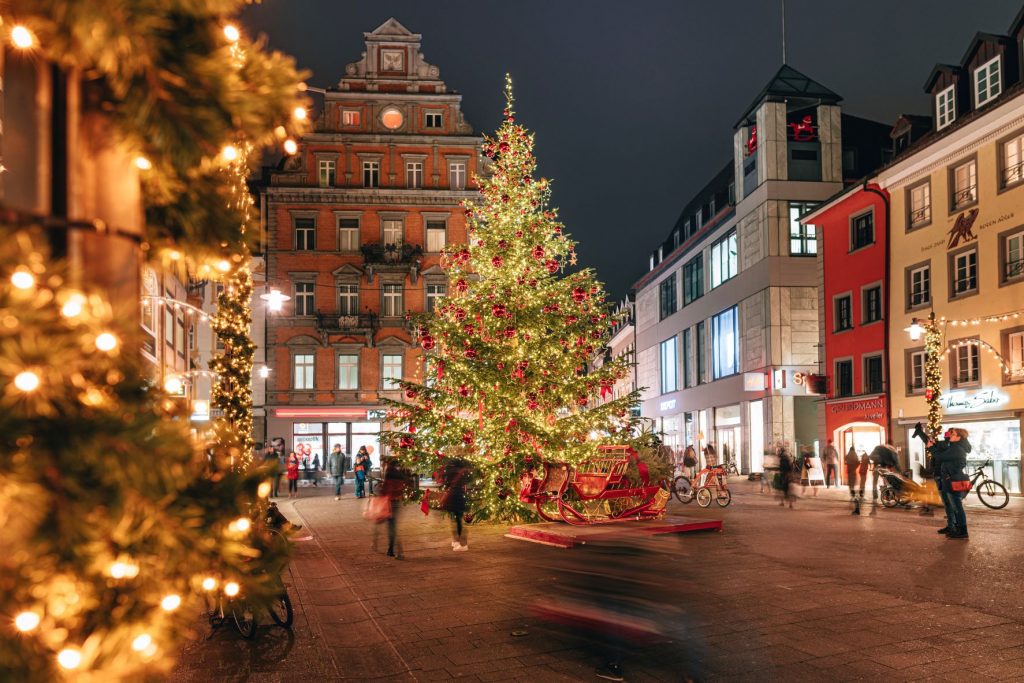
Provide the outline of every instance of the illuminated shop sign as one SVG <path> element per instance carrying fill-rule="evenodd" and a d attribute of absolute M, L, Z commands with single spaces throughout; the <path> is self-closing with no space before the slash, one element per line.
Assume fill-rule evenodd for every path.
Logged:
<path fill-rule="evenodd" d="M 664 411 L 673 410 L 676 406 L 676 402 L 675 398 L 670 400 L 662 401 L 659 405 L 659 410 Z"/>
<path fill-rule="evenodd" d="M 975 392 L 959 391 L 951 391 L 941 394 L 939 402 L 944 412 L 951 413 L 976 412 L 990 410 L 1008 402 L 1009 396 L 995 388 L 984 388 Z"/>

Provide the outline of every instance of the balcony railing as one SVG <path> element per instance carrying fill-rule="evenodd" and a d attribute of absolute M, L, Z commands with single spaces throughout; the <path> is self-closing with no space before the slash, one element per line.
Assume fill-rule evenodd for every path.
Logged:
<path fill-rule="evenodd" d="M 959 190 L 954 191 L 953 198 L 953 209 L 956 210 L 974 203 L 977 199 L 977 185 L 973 185 Z"/>
<path fill-rule="evenodd" d="M 328 314 L 317 310 L 315 326 L 321 337 L 322 344 L 326 346 L 330 335 L 365 335 L 369 346 L 373 347 L 374 334 L 380 326 L 378 316 L 371 312 L 355 315 L 342 315 Z"/>
<path fill-rule="evenodd" d="M 1005 264 L 1005 280 L 1014 279 L 1024 275 L 1024 259 L 1017 259 L 1019 260 L 1009 261 Z"/>
<path fill-rule="evenodd" d="M 911 227 L 918 227 L 931 222 L 931 215 L 930 206 L 925 206 L 918 209 L 910 211 L 910 217 L 909 215 Z"/>
<path fill-rule="evenodd" d="M 411 272 L 413 284 L 416 282 L 419 270 L 420 262 L 424 252 L 422 246 L 408 243 L 371 243 L 362 245 L 360 249 L 364 258 L 365 270 L 368 280 L 372 283 L 375 272 Z"/>

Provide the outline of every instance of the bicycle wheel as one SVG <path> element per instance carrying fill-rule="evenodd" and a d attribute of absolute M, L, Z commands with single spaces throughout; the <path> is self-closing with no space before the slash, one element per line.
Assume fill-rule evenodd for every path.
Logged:
<path fill-rule="evenodd" d="M 286 588 L 282 588 L 280 595 L 269 605 L 268 610 L 273 621 L 277 624 L 286 628 L 290 628 L 293 622 L 294 616 L 292 604 Z"/>
<path fill-rule="evenodd" d="M 881 501 L 884 507 L 890 508 L 894 507 L 898 504 L 896 493 L 892 488 L 886 488 L 881 490 Z"/>
<path fill-rule="evenodd" d="M 696 501 L 699 506 L 706 509 L 710 504 L 712 499 L 711 491 L 706 487 L 698 490 L 696 494 Z"/>
<path fill-rule="evenodd" d="M 243 638 L 248 640 L 254 638 L 257 627 L 257 621 L 256 616 L 251 607 L 247 601 L 242 600 L 233 602 L 231 609 L 231 613 L 236 627 Z"/>
<path fill-rule="evenodd" d="M 717 492 L 716 500 L 719 506 L 724 508 L 728 506 L 731 502 L 731 493 L 728 489 L 720 488 Z"/>
<path fill-rule="evenodd" d="M 689 478 L 681 475 L 674 479 L 671 486 L 671 491 L 678 501 L 685 504 L 691 503 L 694 494 L 691 482 Z"/>
<path fill-rule="evenodd" d="M 1001 484 L 993 480 L 986 479 L 980 482 L 977 488 L 977 494 L 979 499 L 983 504 L 991 509 L 1001 509 L 1007 505 L 1009 500 L 1009 496 L 1005 487 Z"/>

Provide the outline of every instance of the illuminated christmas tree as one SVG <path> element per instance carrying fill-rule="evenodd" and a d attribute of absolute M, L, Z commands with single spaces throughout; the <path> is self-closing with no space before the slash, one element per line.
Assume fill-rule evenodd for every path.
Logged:
<path fill-rule="evenodd" d="M 385 434 L 386 440 L 410 468 L 436 474 L 455 454 L 471 462 L 474 472 L 469 512 L 475 518 L 519 519 L 534 514 L 518 501 L 520 478 L 543 460 L 576 463 L 594 455 L 600 441 L 624 443 L 630 440 L 630 408 L 638 398 L 633 394 L 612 400 L 612 387 L 630 368 L 625 360 L 613 360 L 588 373 L 588 363 L 606 343 L 611 323 L 604 290 L 589 269 L 565 274 L 565 268 L 576 263 L 575 245 L 549 206 L 550 181 L 534 177 L 533 137 L 514 117 L 511 80 L 507 78 L 505 119 L 493 138 L 486 138 L 482 151 L 493 161 L 492 175 L 479 179 L 481 200 L 464 204 L 468 226 L 468 244 L 447 246 L 441 261 L 449 279 L 448 296 L 433 314 L 415 319 L 417 340 L 424 350 L 423 383 L 402 382 L 407 402 L 391 404 L 391 421 L 406 428 Z"/>

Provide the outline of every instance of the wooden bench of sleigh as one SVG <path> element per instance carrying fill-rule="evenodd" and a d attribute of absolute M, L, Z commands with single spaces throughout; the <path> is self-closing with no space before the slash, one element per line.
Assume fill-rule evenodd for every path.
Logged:
<path fill-rule="evenodd" d="M 601 446 L 599 456 L 585 461 L 574 467 L 565 463 L 545 462 L 531 472 L 523 475 L 520 499 L 523 503 L 534 505 L 539 516 L 546 521 L 562 521 L 574 525 L 585 525 L 630 520 L 657 519 L 664 516 L 669 493 L 666 487 L 649 483 L 647 466 L 640 462 L 637 452 L 629 446 Z M 637 462 L 637 481 L 632 481 L 626 474 L 631 461 Z"/>

